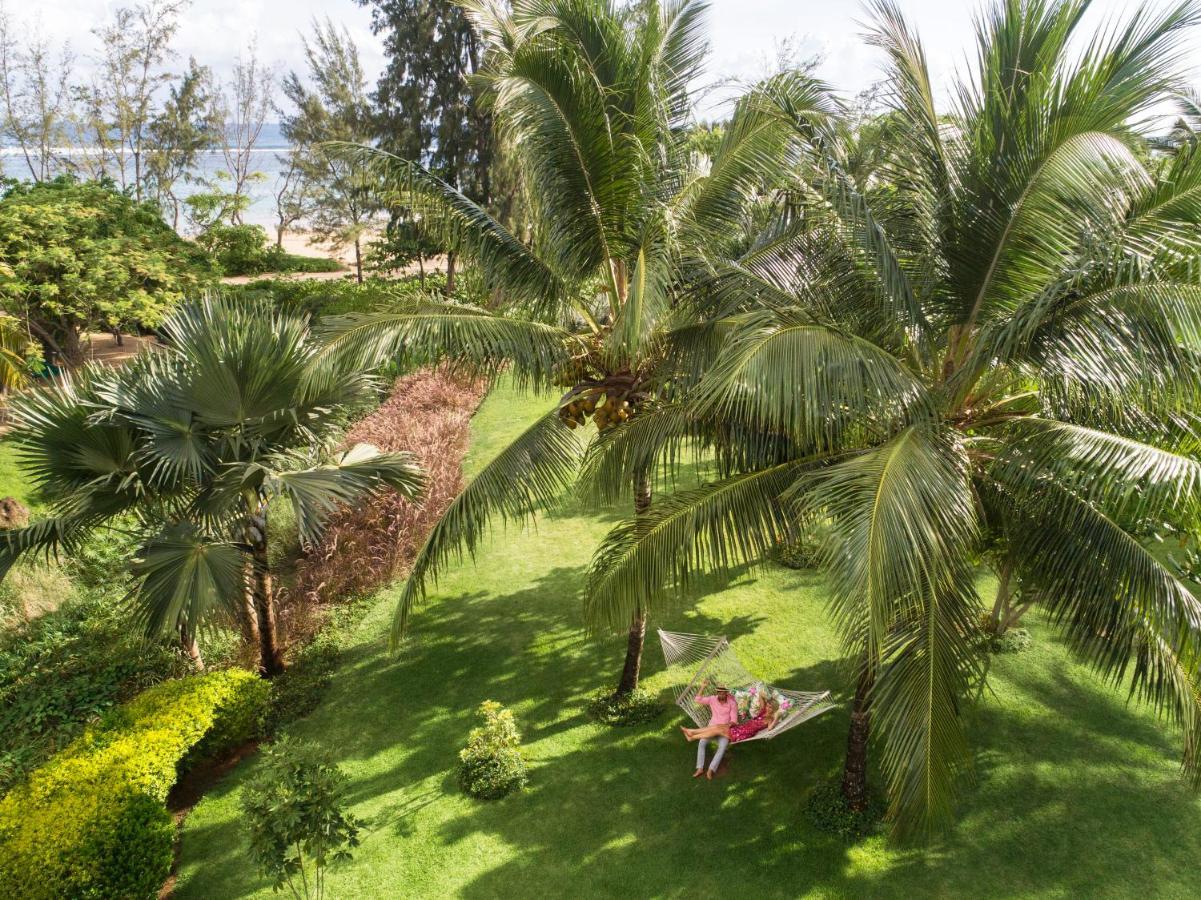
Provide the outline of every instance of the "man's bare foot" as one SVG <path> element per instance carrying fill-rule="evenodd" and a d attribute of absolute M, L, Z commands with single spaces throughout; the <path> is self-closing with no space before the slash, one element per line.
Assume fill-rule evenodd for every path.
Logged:
<path fill-rule="evenodd" d="M 700 768 L 697 768 L 692 777 L 697 778 L 701 776 L 704 770 Z"/>
<path fill-rule="evenodd" d="M 691 742 L 693 738 L 688 729 L 684 726 L 680 726 L 680 729 L 687 740 Z"/>
<path fill-rule="evenodd" d="M 706 771 L 706 778 L 711 781 L 714 777 L 714 771 L 711 769 Z"/>

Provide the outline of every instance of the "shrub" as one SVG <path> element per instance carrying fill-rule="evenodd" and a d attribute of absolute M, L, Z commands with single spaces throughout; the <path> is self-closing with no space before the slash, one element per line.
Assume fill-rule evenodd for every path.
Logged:
<path fill-rule="evenodd" d="M 85 726 L 125 699 L 173 675 L 184 674 L 190 666 L 168 641 L 147 641 L 110 595 L 89 589 L 56 610 L 0 632 L 0 792 L 79 735 Z"/>
<path fill-rule="evenodd" d="M 169 871 L 172 857 L 173 826 L 163 803 L 180 770 L 204 754 L 216 754 L 257 734 L 270 690 L 263 681 L 242 669 L 166 681 L 112 711 L 0 801 L 0 896 L 29 898 L 84 897 L 154 897 Z"/>
<path fill-rule="evenodd" d="M 848 841 L 854 841 L 872 834 L 878 830 L 883 813 L 883 807 L 875 797 L 870 798 L 866 809 L 857 813 L 848 808 L 838 783 L 825 783 L 817 786 L 809 797 L 806 806 L 806 816 L 815 827 L 822 831 L 836 835 Z"/>
<path fill-rule="evenodd" d="M 214 256 L 225 275 L 251 275 L 265 271 L 267 235 L 262 227 L 254 225 L 227 225 L 218 223 L 210 226 L 197 236 L 197 243 Z"/>
<path fill-rule="evenodd" d="M 665 707 L 643 689 L 639 688 L 625 695 L 618 695 L 611 692 L 602 692 L 591 699 L 587 707 L 588 714 L 593 718 L 607 725 L 618 727 L 630 727 L 650 722 L 662 714 Z"/>
<path fill-rule="evenodd" d="M 250 834 L 251 853 L 263 872 L 273 878 L 276 891 L 287 885 L 295 896 L 323 896 L 324 870 L 329 862 L 349 859 L 351 849 L 358 846 L 359 821 L 345 811 L 345 787 L 347 779 L 323 750 L 313 743 L 284 738 L 265 750 L 256 773 L 243 790 L 241 802 L 242 815 Z"/>
<path fill-rule="evenodd" d="M 520 746 L 520 735 L 512 712 L 494 701 L 484 701 L 477 712 L 485 719 L 485 724 L 470 731 L 467 747 L 460 751 L 459 780 L 464 791 L 477 799 L 497 799 L 524 788 L 528 780 L 526 762 Z"/>
<path fill-rule="evenodd" d="M 990 652 L 995 654 L 1023 652 L 1031 648 L 1033 640 L 1028 630 L 1024 628 L 1012 628 L 999 635 L 984 633 L 984 641 L 986 649 Z"/>

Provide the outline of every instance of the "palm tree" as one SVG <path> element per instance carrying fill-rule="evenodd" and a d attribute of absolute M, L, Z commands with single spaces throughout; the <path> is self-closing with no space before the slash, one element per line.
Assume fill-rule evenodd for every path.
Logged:
<path fill-rule="evenodd" d="M 692 108 L 689 88 L 706 54 L 701 29 L 706 4 L 697 0 L 648 0 L 628 6 L 609 0 L 517 0 L 510 4 L 463 2 L 486 47 L 488 65 L 481 75 L 497 127 L 517 158 L 533 205 L 534 246 L 527 246 L 460 192 L 415 164 L 361 147 L 358 154 L 374 173 L 387 204 L 412 209 L 422 228 L 476 264 L 499 303 L 488 309 L 431 300 L 384 312 L 345 317 L 329 325 L 329 354 L 359 365 L 374 365 L 388 358 L 425 362 L 446 360 L 490 375 L 506 370 L 530 389 L 566 388 L 561 404 L 526 430 L 472 481 L 430 534 L 398 604 L 392 639 L 399 640 L 413 604 L 424 595 L 426 580 L 463 547 L 473 551 L 495 517 L 522 523 L 559 497 L 575 476 L 583 445 L 572 432 L 591 418 L 600 432 L 631 417 L 671 387 L 662 377 L 677 336 L 669 333 L 674 302 L 693 269 L 707 270 L 709 256 L 720 256 L 738 243 L 745 217 L 797 148 L 796 136 L 775 117 L 740 108 L 712 160 L 688 152 Z M 626 694 L 638 686 L 646 613 L 634 607 L 620 626 L 629 636 L 617 693 Z M 836 108 L 816 82 L 799 78 L 789 82 L 786 100 L 798 118 L 824 121 Z M 634 469 L 618 490 L 640 515 L 651 503 L 652 474 Z"/>
<path fill-rule="evenodd" d="M 947 821 L 970 760 L 960 714 L 968 690 L 986 675 L 979 653 L 980 618 L 995 629 L 1037 605 L 1080 658 L 1178 722 L 1184 733 L 1184 769 L 1193 787 L 1201 785 L 1201 602 L 1139 539 L 1145 521 L 1193 523 L 1201 495 L 1195 408 L 1201 392 L 1201 151 L 1185 145 L 1164 168 L 1141 163 L 1132 127 L 1177 84 L 1183 31 L 1199 19 L 1191 3 L 1154 15 L 1145 10 L 1092 39 L 1082 57 L 1068 50 L 1088 0 L 1004 0 L 980 20 L 976 79 L 958 84 L 950 117 L 936 114 L 922 47 L 891 0 L 877 0 L 873 40 L 890 58 L 891 110 L 900 139 L 861 190 L 846 173 L 847 150 L 828 135 L 814 135 L 802 200 L 739 266 L 720 266 L 692 303 L 698 321 L 713 319 L 705 305 L 723 297 L 735 311 L 722 325 L 710 324 L 714 349 L 680 403 L 649 412 L 595 448 L 587 467 L 606 481 L 678 444 L 684 423 L 710 418 L 759 443 L 774 434 L 781 442 L 774 458 L 744 461 L 727 478 L 675 493 L 613 530 L 594 559 L 586 602 L 590 620 L 617 623 L 696 571 L 760 559 L 778 542 L 816 534 L 855 688 L 842 791 L 853 808 L 865 803 L 868 734 L 878 731 L 892 819 L 901 832 L 925 832 Z M 977 595 L 980 563 L 994 567 L 999 588 L 989 604 Z"/>
<path fill-rule="evenodd" d="M 178 631 L 187 647 L 194 650 L 194 634 L 216 616 L 240 622 L 259 644 L 262 674 L 271 677 L 284 669 L 283 649 L 277 636 L 274 588 L 268 554 L 268 510 L 275 499 L 290 501 L 302 543 L 316 542 L 329 513 L 387 486 L 413 497 L 421 490 L 422 478 L 408 453 L 384 454 L 367 445 L 336 451 L 345 423 L 345 411 L 366 400 L 374 387 L 369 377 L 322 363 L 305 318 L 275 311 L 265 304 L 244 304 L 213 297 L 178 309 L 163 326 L 169 348 L 142 356 L 119 370 L 92 366 L 51 389 L 26 393 L 15 403 L 17 448 L 38 489 L 51 501 L 49 516 L 0 537 L 0 573 L 24 553 L 74 550 L 83 536 L 98 529 L 124 527 L 130 518 L 147 537 L 135 564 L 132 598 L 150 634 Z"/>

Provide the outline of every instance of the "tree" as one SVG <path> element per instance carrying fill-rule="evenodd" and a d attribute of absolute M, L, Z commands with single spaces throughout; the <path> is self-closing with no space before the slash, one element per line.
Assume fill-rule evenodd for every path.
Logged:
<path fill-rule="evenodd" d="M 276 159 L 282 165 L 273 190 L 276 220 L 275 226 L 276 238 L 275 247 L 282 250 L 284 236 L 289 228 L 304 218 L 309 208 L 309 190 L 299 163 L 298 154 L 294 150 L 286 155 L 277 155 Z"/>
<path fill-rule="evenodd" d="M 777 542 L 815 533 L 856 685 L 842 790 L 853 808 L 865 801 L 869 733 L 878 735 L 892 818 L 899 832 L 927 832 L 948 820 L 971 759 L 959 710 L 987 672 L 979 656 L 980 617 L 1007 622 L 1032 605 L 1042 608 L 1078 657 L 1179 723 L 1185 735 L 1184 769 L 1193 788 L 1201 784 L 1201 602 L 1140 540 L 1146 521 L 1195 522 L 1201 491 L 1194 409 L 1201 383 L 1199 239 L 1201 152 L 1183 146 L 1166 170 L 1148 169 L 1131 150 L 1130 122 L 1141 121 L 1175 84 L 1183 57 L 1181 36 L 1199 17 L 1189 4 L 1136 16 L 1097 35 L 1084 57 L 1068 50 L 1087 2 L 999 2 L 980 20 L 977 80 L 959 84 L 949 121 L 937 115 L 922 47 L 892 0 L 876 0 L 873 40 L 891 60 L 889 111 L 897 126 L 872 188 L 860 193 L 846 172 L 844 160 L 863 156 L 816 132 L 801 163 L 809 199 L 800 213 L 787 209 L 738 268 L 715 263 L 713 277 L 697 281 L 694 304 L 722 297 L 733 311 L 679 405 L 630 422 L 589 463 L 609 479 L 679 443 L 682 421 L 711 419 L 748 438 L 746 457 L 729 476 L 699 489 L 679 491 L 610 533 L 593 561 L 586 604 L 593 619 L 621 621 L 697 571 L 761 559 Z M 977 563 L 995 566 L 1000 586 L 991 604 L 978 597 Z M 769 434 L 785 440 L 773 458 L 753 459 Z"/>
<path fill-rule="evenodd" d="M 0 278 L 0 307 L 22 318 L 45 346 L 72 366 L 82 362 L 81 336 L 99 326 L 115 328 L 135 323 L 155 327 L 185 294 L 208 282 L 211 267 L 201 251 L 183 240 L 162 220 L 157 207 L 138 203 L 106 184 L 77 182 L 67 175 L 50 182 L 21 184 L 11 187 L 0 199 L 0 256 L 11 270 Z"/>
<path fill-rule="evenodd" d="M 710 162 L 688 151 L 686 126 L 691 116 L 689 87 L 707 52 L 701 36 L 704 4 L 697 2 L 643 3 L 629 9 L 606 0 L 541 2 L 514 2 L 511 15 L 497 7 L 469 6 L 490 63 L 476 78 L 529 183 L 536 240 L 529 248 L 463 192 L 415 162 L 364 148 L 386 206 L 410 210 L 425 232 L 472 260 L 500 301 L 487 311 L 462 304 L 420 302 L 393 311 L 349 316 L 332 324 L 326 353 L 368 367 L 388 358 L 450 362 L 493 375 L 506 366 L 519 382 L 534 387 L 567 389 L 560 406 L 536 422 L 486 466 L 449 508 L 420 552 L 397 608 L 392 638 L 399 639 L 411 607 L 424 593 L 425 581 L 463 546 L 473 550 L 495 516 L 522 523 L 559 496 L 575 477 L 582 447 L 573 431 L 591 417 L 600 432 L 671 396 L 676 348 L 683 353 L 696 328 L 675 329 L 675 305 L 694 268 L 707 270 L 706 256 L 736 244 L 748 205 L 755 203 L 766 174 L 782 170 L 796 145 L 792 130 L 751 103 L 740 107 L 716 157 Z M 627 652 L 616 692 L 627 695 L 638 685 L 647 610 L 635 607 L 615 626 L 628 633 Z M 824 122 L 835 109 L 811 78 L 800 76 L 778 88 L 795 116 Z M 648 509 L 655 472 L 637 465 L 613 493 L 631 498 L 639 516 Z"/>
<path fill-rule="evenodd" d="M 377 135 L 380 147 L 405 159 L 417 161 L 485 209 L 492 200 L 491 172 L 494 152 L 491 116 L 480 99 L 474 75 L 482 69 L 487 41 L 500 38 L 476 33 L 465 9 L 453 0 L 356 0 L 360 5 L 372 7 L 372 32 L 382 35 L 387 64 L 374 93 Z M 447 295 L 454 291 L 455 256 L 453 249 L 448 256 Z"/>
<path fill-rule="evenodd" d="M 135 515 L 152 534 L 132 562 L 135 579 L 131 595 L 149 634 L 194 634 L 218 618 L 243 622 L 260 643 L 260 671 L 269 678 L 284 669 L 283 649 L 277 633 L 273 570 L 268 556 L 270 508 L 277 499 L 291 504 L 302 545 L 314 544 L 331 512 L 388 487 L 414 498 L 423 481 L 409 454 L 379 452 L 366 444 L 338 451 L 345 410 L 365 401 L 374 388 L 370 377 L 320 364 L 305 317 L 275 312 L 266 302 L 241 304 L 212 297 L 178 309 L 162 326 L 168 349 L 141 356 L 120 368 L 91 366 L 52 389 L 27 392 L 15 403 L 17 445 L 38 488 L 50 501 L 48 517 L 0 535 L 0 575 L 20 556 L 35 552 L 75 552 L 86 534 L 115 525 L 125 514 Z"/>
<path fill-rule="evenodd" d="M 32 29 L 24 29 L 19 40 L 13 33 L 13 24 L 5 5 L 0 4 L 0 91 L 3 103 L 0 121 L 0 138 L 19 149 L 29 175 L 35 181 L 47 181 L 62 164 L 56 149 L 67 145 L 71 77 L 73 58 L 69 48 L 64 44 L 55 55 L 44 35 Z"/>
<path fill-rule="evenodd" d="M 178 232 L 184 202 L 177 186 L 197 182 L 195 171 L 202 153 L 224 144 L 223 121 L 217 105 L 218 99 L 211 72 L 193 58 L 178 82 L 169 86 L 169 99 L 149 124 L 150 146 L 147 155 L 147 182 L 158 206 L 171 217 L 172 225 Z"/>
<path fill-rule="evenodd" d="M 336 153 L 329 145 L 333 142 L 356 144 L 368 143 L 372 135 L 371 110 L 357 48 L 346 29 L 338 29 L 328 18 L 322 23 L 314 21 L 312 38 L 303 40 L 308 70 L 308 84 L 294 70 L 284 80 L 281 89 L 296 111 L 282 116 L 281 131 L 294 148 L 292 157 L 310 193 L 309 221 L 318 238 L 337 246 L 354 245 L 357 281 L 363 281 L 362 237 L 374 211 L 372 198 L 355 156 Z"/>
<path fill-rule="evenodd" d="M 243 819 L 250 834 L 251 853 L 265 874 L 273 878 L 276 891 L 286 885 L 295 898 L 323 898 L 325 870 L 329 863 L 350 859 L 352 848 L 358 847 L 359 822 L 345 810 L 347 777 L 333 762 L 329 754 L 313 743 L 284 737 L 264 751 L 260 767 L 242 792 L 241 805 Z"/>
<path fill-rule="evenodd" d="M 178 28 L 178 17 L 188 4 L 188 0 L 150 0 L 135 7 L 117 7 L 110 23 L 93 31 L 103 46 L 103 52 L 97 61 L 97 73 L 91 86 L 85 90 L 85 126 L 81 139 L 95 144 L 100 151 L 94 162 L 96 169 L 92 174 L 110 177 L 141 202 L 149 193 L 148 148 L 156 93 L 173 77 L 161 68 L 173 54 L 169 45 Z"/>
<path fill-rule="evenodd" d="M 232 200 L 223 206 L 232 224 L 242 224 L 242 213 L 250 204 L 249 189 L 251 184 L 265 176 L 254 168 L 254 151 L 273 105 L 275 82 L 274 71 L 262 64 L 258 57 L 256 44 L 251 42 L 235 63 L 232 76 L 224 92 L 222 110 L 224 140 L 222 146 Z"/>

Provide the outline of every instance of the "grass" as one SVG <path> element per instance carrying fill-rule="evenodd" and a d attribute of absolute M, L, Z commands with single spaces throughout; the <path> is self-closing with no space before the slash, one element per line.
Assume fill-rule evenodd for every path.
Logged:
<path fill-rule="evenodd" d="M 0 438 L 0 497 L 13 497 L 27 507 L 34 508 L 38 505 L 32 499 L 32 491 L 29 479 L 25 473 L 18 467 L 15 446 L 9 441 Z"/>
<path fill-rule="evenodd" d="M 845 684 L 819 580 L 778 566 L 750 572 L 655 623 L 675 630 L 727 633 L 747 667 L 773 682 L 804 689 L 833 688 L 840 708 L 775 740 L 733 750 L 730 775 L 710 784 L 690 779 L 695 749 L 681 740 L 674 711 L 645 727 L 612 730 L 589 721 L 583 707 L 595 689 L 616 681 L 623 640 L 592 641 L 583 635 L 579 589 L 591 550 L 614 516 L 589 516 L 567 507 L 528 531 L 503 531 L 480 556 L 448 573 L 412 622 L 412 637 L 394 658 L 385 643 L 396 588 L 383 592 L 345 646 L 342 665 L 323 704 L 293 731 L 331 749 L 350 778 L 353 811 L 367 823 L 353 861 L 330 872 L 330 897 L 718 896 L 907 897 L 1195 897 L 1201 802 L 1186 793 L 1179 778 L 1179 735 L 1073 662 L 1040 621 L 1032 620 L 1033 650 L 994 658 L 989 691 L 968 711 L 977 775 L 953 832 L 930 848 L 898 847 L 877 836 L 849 846 L 808 826 L 802 810 L 811 789 L 839 772 L 847 725 Z M 253 869 L 238 811 L 238 792 L 253 763 L 245 764 L 196 807 L 183 826 L 178 898 L 271 897 L 270 885 Z M 531 788 L 519 795 L 490 804 L 468 800 L 456 786 L 453 768 L 479 702 L 490 697 L 514 708 L 523 729 L 531 765 Z M 546 406 L 499 390 L 475 416 L 469 471 L 477 467 Z M 668 698 L 669 682 L 653 638 L 645 657 L 646 687 Z"/>

